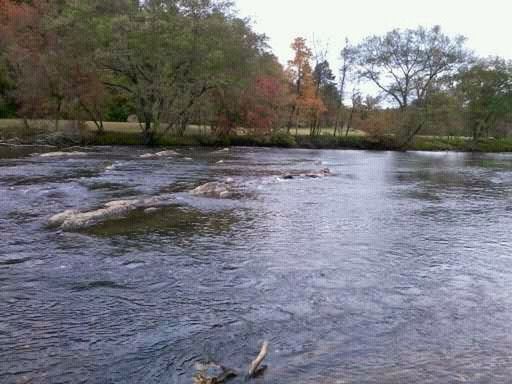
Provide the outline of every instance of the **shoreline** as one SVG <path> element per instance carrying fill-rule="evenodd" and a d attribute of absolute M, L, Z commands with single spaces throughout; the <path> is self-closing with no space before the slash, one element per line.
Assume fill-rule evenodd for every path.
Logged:
<path fill-rule="evenodd" d="M 418 136 L 406 148 L 401 148 L 393 137 L 388 136 L 377 138 L 359 135 L 337 136 L 326 135 L 313 137 L 288 135 L 284 133 L 263 136 L 249 135 L 235 135 L 220 137 L 209 135 L 164 136 L 157 138 L 151 146 L 145 145 L 141 133 L 130 132 L 107 131 L 100 135 L 88 130 L 77 134 L 70 135 L 65 132 L 49 132 L 28 133 L 16 130 L 0 130 L 0 146 L 49 146 L 62 149 L 79 146 L 139 146 L 169 148 L 178 147 L 256 147 L 312 149 L 391 151 L 400 152 L 414 151 L 437 152 L 494 153 L 512 153 L 512 138 L 471 140 L 466 138 L 454 137 L 456 138 Z"/>

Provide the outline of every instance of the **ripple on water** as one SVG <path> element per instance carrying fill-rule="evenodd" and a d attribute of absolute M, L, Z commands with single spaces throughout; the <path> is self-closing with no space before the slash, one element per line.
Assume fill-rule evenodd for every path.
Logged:
<path fill-rule="evenodd" d="M 71 288 L 72 291 L 82 291 L 98 289 L 120 289 L 122 290 L 131 288 L 126 285 L 122 285 L 113 281 L 101 280 L 96 281 L 78 283 L 74 284 Z"/>

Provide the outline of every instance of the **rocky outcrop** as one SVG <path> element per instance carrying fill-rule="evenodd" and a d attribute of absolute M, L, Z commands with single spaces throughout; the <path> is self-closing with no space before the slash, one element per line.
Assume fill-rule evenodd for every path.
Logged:
<path fill-rule="evenodd" d="M 320 178 L 328 176 L 332 176 L 332 174 L 329 168 L 325 168 L 321 170 L 317 172 L 316 172 L 294 173 L 287 173 L 279 177 L 280 179 L 287 180 L 299 178 Z"/>
<path fill-rule="evenodd" d="M 237 372 L 212 362 L 206 364 L 198 363 L 194 364 L 197 371 L 193 378 L 193 384 L 220 384 L 225 383 L 234 378 L 238 376 Z"/>
<path fill-rule="evenodd" d="M 85 212 L 74 210 L 67 210 L 50 218 L 47 224 L 52 227 L 58 227 L 64 230 L 77 230 L 87 228 L 108 220 L 122 218 L 132 211 L 139 209 L 144 209 L 146 213 L 151 213 L 160 208 L 174 204 L 174 198 L 169 195 L 161 196 L 143 199 L 123 200 L 113 201 L 105 204 L 102 208 Z"/>
<path fill-rule="evenodd" d="M 191 191 L 190 194 L 197 196 L 222 199 L 227 199 L 243 195 L 253 188 L 269 182 L 273 182 L 281 180 L 285 180 L 311 178 L 321 178 L 333 175 L 332 174 L 329 168 L 325 168 L 319 171 L 302 172 L 296 172 L 286 173 L 279 176 L 274 176 L 269 180 L 264 178 L 260 179 L 246 181 L 242 183 L 237 183 L 233 178 L 228 178 L 224 181 L 216 181 L 207 183 L 199 186 Z"/>
<path fill-rule="evenodd" d="M 226 180 L 222 182 L 210 182 L 199 186 L 191 191 L 190 192 L 192 195 L 223 199 L 224 198 L 230 198 L 235 196 L 240 193 L 242 186 L 235 183 L 234 179 L 230 178 L 226 178 Z"/>
<path fill-rule="evenodd" d="M 205 364 L 196 362 L 195 367 L 197 371 L 193 378 L 193 384 L 221 384 L 226 383 L 237 376 L 241 376 L 242 372 L 224 367 L 224 366 L 211 362 Z M 260 377 L 266 370 L 267 366 L 263 365 L 262 364 L 268 354 L 269 348 L 269 343 L 265 340 L 257 357 L 252 361 L 244 378 L 243 382 L 247 382 L 252 379 Z"/>

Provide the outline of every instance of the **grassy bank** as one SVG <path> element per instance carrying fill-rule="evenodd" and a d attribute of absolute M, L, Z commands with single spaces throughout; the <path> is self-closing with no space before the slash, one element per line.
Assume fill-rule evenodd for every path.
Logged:
<path fill-rule="evenodd" d="M 411 150 L 426 151 L 450 151 L 473 152 L 512 152 L 512 138 L 507 138 L 495 139 L 491 138 L 487 139 L 481 139 L 476 142 L 470 139 L 462 138 L 452 138 L 426 137 L 422 137 L 418 137 L 411 143 L 407 149 Z"/>
<path fill-rule="evenodd" d="M 164 135 L 155 139 L 154 145 L 164 147 L 195 146 L 215 147 L 238 146 L 322 149 L 396 150 L 402 150 L 393 136 L 374 138 L 357 133 L 346 136 L 337 137 L 327 134 L 320 136 L 312 137 L 303 132 L 296 136 L 283 133 L 264 136 L 246 134 L 218 137 L 211 135 L 202 128 L 192 126 L 187 130 L 187 134 L 183 136 Z M 105 134 L 97 135 L 90 124 L 81 127 L 78 131 L 69 127 L 69 122 L 63 122 L 61 134 L 65 136 L 71 131 L 74 139 L 69 143 L 85 145 L 126 145 L 143 146 L 144 142 L 139 125 L 135 123 L 105 123 Z M 455 137 L 455 138 L 424 136 L 417 136 L 405 150 L 432 151 L 491 152 L 512 152 L 512 138 L 500 139 L 483 139 L 476 142 L 467 138 Z M 32 128 L 28 130 L 18 121 L 0 120 L 0 139 L 5 141 L 14 139 L 24 143 L 32 143 L 47 135 L 57 135 L 51 123 L 42 121 L 37 124 L 31 124 Z"/>
<path fill-rule="evenodd" d="M 402 150 L 393 137 L 375 138 L 357 135 L 352 135 L 340 137 L 326 136 L 311 137 L 307 136 L 293 136 L 281 134 L 270 136 L 259 136 L 243 135 L 220 137 L 208 135 L 189 135 L 181 137 L 171 136 L 160 137 L 155 140 L 155 145 L 165 147 L 194 146 L 219 147 L 234 146 L 261 147 L 302 148 L 313 149 L 345 149 L 368 150 Z M 476 142 L 463 138 L 418 137 L 405 149 L 419 151 L 448 151 L 471 152 L 512 152 L 512 138 L 502 139 L 483 139 Z M 96 145 L 144 145 L 140 133 L 107 132 L 102 136 L 91 136 L 83 144 Z"/>

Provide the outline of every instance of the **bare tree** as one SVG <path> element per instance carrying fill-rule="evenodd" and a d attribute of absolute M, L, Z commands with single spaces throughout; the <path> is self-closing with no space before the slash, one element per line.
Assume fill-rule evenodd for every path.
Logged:
<path fill-rule="evenodd" d="M 464 47 L 465 37 L 457 36 L 453 38 L 443 34 L 439 25 L 429 29 L 422 28 L 401 30 L 396 29 L 383 36 L 375 36 L 369 37 L 356 47 L 357 55 L 358 74 L 362 78 L 368 80 L 377 86 L 383 94 L 396 103 L 401 111 L 405 112 L 412 106 L 421 109 L 429 95 L 434 84 L 444 77 L 453 75 L 455 71 L 468 61 L 469 54 Z M 424 121 L 420 119 L 419 123 L 413 127 L 407 127 L 402 145 L 408 144 L 424 125 Z"/>
<path fill-rule="evenodd" d="M 346 127 L 346 134 L 348 135 L 349 128 L 348 120 L 353 113 L 353 107 L 350 114 L 347 114 L 347 110 L 345 105 L 346 87 L 349 82 L 351 73 L 353 69 L 355 60 L 355 52 L 348 39 L 345 39 L 345 44 L 340 54 L 341 64 L 339 72 L 339 86 L 338 90 L 339 94 L 339 101 L 334 130 L 334 136 L 336 136 L 338 129 L 342 130 Z"/>

